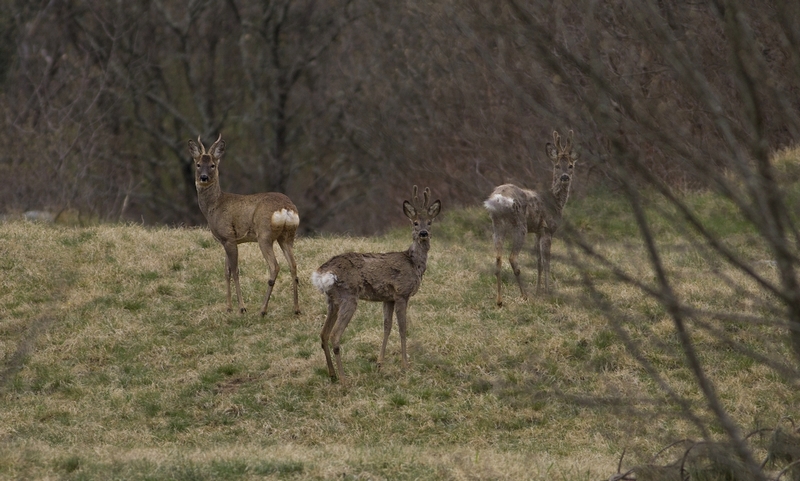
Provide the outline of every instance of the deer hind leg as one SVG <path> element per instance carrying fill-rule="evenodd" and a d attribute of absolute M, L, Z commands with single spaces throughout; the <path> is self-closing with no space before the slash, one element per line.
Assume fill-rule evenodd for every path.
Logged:
<path fill-rule="evenodd" d="M 328 304 L 328 310 L 327 315 L 321 334 L 321 344 L 325 355 L 329 377 L 333 380 L 336 376 L 336 375 L 330 351 L 330 338 L 332 330 L 338 318 L 339 306 L 334 301 L 330 294 L 327 298 Z"/>
<path fill-rule="evenodd" d="M 294 314 L 300 314 L 299 301 L 298 296 L 299 280 L 297 276 L 297 267 L 293 252 L 293 236 L 290 238 L 280 238 L 278 242 L 290 268 L 293 285 Z"/>
<path fill-rule="evenodd" d="M 521 270 L 518 263 L 517 258 L 523 247 L 526 235 L 526 230 L 520 226 L 516 226 L 513 234 L 511 252 L 509 256 L 509 263 L 511 266 L 523 300 L 527 300 L 527 295 L 521 276 Z"/>
<path fill-rule="evenodd" d="M 382 345 L 379 356 L 377 365 L 379 370 L 382 367 L 389 336 L 392 328 L 393 319 L 393 315 L 395 307 L 395 301 L 388 301 L 383 303 L 384 325 L 384 335 Z"/>
<path fill-rule="evenodd" d="M 502 289 L 501 274 L 503 249 L 505 237 L 505 233 L 502 226 L 501 226 L 493 220 L 493 238 L 495 253 L 495 272 L 497 291 L 496 302 L 497 306 L 502 306 Z"/>
<path fill-rule="evenodd" d="M 407 323 L 407 319 L 406 315 L 407 309 L 407 299 L 399 299 L 395 301 L 395 309 L 398 325 L 399 334 L 400 334 L 402 358 L 402 364 L 404 369 L 408 369 L 408 362 L 406 345 Z"/>
<path fill-rule="evenodd" d="M 354 296 L 340 300 L 338 308 L 339 310 L 337 319 L 333 326 L 330 338 L 330 342 L 336 361 L 338 376 L 339 380 L 344 382 L 345 378 L 341 357 L 340 347 L 341 337 L 354 314 L 357 306 L 357 300 Z"/>
<path fill-rule="evenodd" d="M 234 242 L 227 242 L 223 244 L 226 255 L 226 269 L 225 269 L 227 289 L 227 308 L 228 312 L 232 312 L 231 289 L 231 276 L 234 282 L 238 303 L 240 313 L 246 312 L 242 297 L 239 280 L 238 257 L 238 245 Z"/>
<path fill-rule="evenodd" d="M 279 266 L 273 250 L 273 242 L 272 238 L 265 237 L 259 239 L 258 243 L 261 250 L 262 254 L 266 261 L 268 266 L 269 276 L 268 285 L 264 301 L 260 312 L 261 316 L 265 316 L 270 298 L 279 270 Z"/>

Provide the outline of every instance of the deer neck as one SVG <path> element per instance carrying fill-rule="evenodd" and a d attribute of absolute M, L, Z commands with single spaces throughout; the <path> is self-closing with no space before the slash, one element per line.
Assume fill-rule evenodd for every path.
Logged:
<path fill-rule="evenodd" d="M 205 186 L 202 186 L 196 182 L 196 187 L 198 194 L 198 201 L 201 212 L 208 218 L 209 214 L 213 211 L 219 202 L 222 192 L 217 179 L 215 181 Z"/>
<path fill-rule="evenodd" d="M 408 249 L 407 254 L 415 268 L 418 275 L 421 278 L 426 269 L 428 251 L 429 251 L 430 244 L 429 240 L 423 242 L 416 238 L 415 240 Z"/>
<path fill-rule="evenodd" d="M 567 201 L 569 196 L 570 186 L 571 182 L 563 183 L 559 181 L 554 182 L 551 192 L 553 196 L 553 205 L 557 213 L 560 215 Z"/>

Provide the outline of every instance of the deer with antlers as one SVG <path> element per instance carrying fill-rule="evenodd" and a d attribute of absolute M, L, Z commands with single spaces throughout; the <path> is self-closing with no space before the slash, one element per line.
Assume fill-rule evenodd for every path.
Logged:
<path fill-rule="evenodd" d="M 374 253 L 360 253 L 350 252 L 335 256 L 318 268 L 311 276 L 312 283 L 327 296 L 327 315 L 321 334 L 322 348 L 325 354 L 329 377 L 345 381 L 340 349 L 341 337 L 356 310 L 358 300 L 383 302 L 384 334 L 378 362 L 379 369 L 383 362 L 388 339 L 392 328 L 392 318 L 395 313 L 400 335 L 403 369 L 408 366 L 406 347 L 406 312 L 409 298 L 417 292 L 426 269 L 427 257 L 430 246 L 430 229 L 433 221 L 440 212 L 441 204 L 439 200 L 429 204 L 430 191 L 427 187 L 423 193 L 424 201 L 420 203 L 417 194 L 417 186 L 413 186 L 413 204 L 407 200 L 403 204 L 403 212 L 413 224 L 411 246 L 404 252 Z M 331 346 L 336 359 L 336 370 L 333 364 L 330 351 Z"/>
<path fill-rule="evenodd" d="M 240 314 L 246 312 L 242 297 L 239 280 L 238 255 L 238 243 L 257 242 L 268 266 L 269 276 L 267 291 L 260 313 L 266 315 L 268 304 L 279 270 L 279 266 L 273 249 L 274 243 L 278 243 L 289 265 L 293 282 L 294 313 L 299 315 L 297 268 L 293 253 L 293 244 L 299 223 L 298 209 L 287 196 L 281 193 L 261 193 L 244 195 L 222 192 L 219 181 L 219 165 L 225 150 L 225 143 L 221 135 L 207 151 L 198 136 L 197 144 L 192 140 L 188 140 L 188 148 L 196 166 L 195 177 L 199 206 L 207 221 L 213 236 L 224 248 L 226 256 L 225 273 L 227 285 L 227 300 L 228 312 L 232 311 L 231 292 L 231 277 L 234 281 Z"/>
<path fill-rule="evenodd" d="M 492 219 L 494 244 L 496 256 L 495 274 L 497 281 L 497 305 L 502 307 L 501 278 L 502 255 L 506 236 L 511 235 L 511 251 L 508 259 L 514 274 L 523 299 L 527 298 L 517 258 L 523 246 L 527 233 L 533 233 L 536 239 L 534 249 L 537 255 L 537 292 L 541 289 L 543 275 L 545 292 L 549 290 L 551 239 L 558 229 L 562 219 L 563 210 L 568 198 L 575 164 L 578 156 L 573 150 L 573 132 L 571 129 L 564 145 L 557 131 L 553 131 L 553 143 L 546 143 L 546 153 L 553 163 L 553 183 L 550 191 L 540 193 L 532 190 L 524 189 L 512 184 L 506 184 L 496 187 L 484 204 Z"/>

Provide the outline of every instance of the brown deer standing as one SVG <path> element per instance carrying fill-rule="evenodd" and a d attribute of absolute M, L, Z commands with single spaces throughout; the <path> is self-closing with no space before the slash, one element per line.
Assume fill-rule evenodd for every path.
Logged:
<path fill-rule="evenodd" d="M 264 193 L 241 195 L 223 192 L 219 183 L 219 163 L 225 151 L 225 143 L 220 134 L 216 142 L 206 151 L 198 136 L 198 145 L 192 140 L 188 141 L 189 151 L 196 165 L 195 179 L 199 206 L 207 221 L 214 237 L 224 248 L 226 255 L 225 271 L 227 286 L 227 298 L 228 312 L 232 311 L 230 278 L 234 280 L 240 313 L 246 312 L 240 288 L 238 262 L 238 244 L 249 242 L 258 242 L 261 251 L 268 264 L 269 278 L 266 294 L 260 313 L 265 316 L 272 291 L 280 268 L 273 249 L 274 242 L 278 243 L 289 265 L 293 282 L 294 312 L 299 315 L 297 266 L 293 255 L 293 244 L 299 221 L 298 210 L 287 196 L 281 193 Z"/>
<path fill-rule="evenodd" d="M 326 318 L 321 334 L 322 347 L 325 354 L 329 376 L 333 380 L 338 376 L 334 368 L 330 352 L 331 345 L 336 361 L 339 380 L 345 381 L 340 350 L 341 337 L 356 310 L 358 299 L 383 302 L 384 326 L 384 335 L 377 366 L 382 366 L 389 335 L 391 331 L 393 311 L 396 315 L 400 335 L 403 369 L 408 365 L 406 349 L 406 311 L 409 298 L 417 292 L 425 272 L 430 244 L 430 228 L 435 217 L 440 213 L 441 203 L 437 200 L 429 205 L 430 191 L 427 187 L 423 192 L 424 201 L 420 204 L 417 195 L 417 186 L 413 186 L 413 204 L 408 201 L 403 202 L 403 212 L 413 222 L 412 237 L 413 241 L 408 250 L 401 252 L 377 253 L 345 253 L 331 258 L 312 274 L 312 283 L 327 296 L 328 309 Z"/>
<path fill-rule="evenodd" d="M 528 298 L 521 278 L 517 257 L 522 248 L 527 233 L 534 233 L 536 237 L 534 249 L 537 255 L 537 293 L 541 287 L 543 273 L 545 291 L 549 291 L 550 264 L 552 237 L 558 229 L 562 219 L 563 209 L 568 199 L 577 153 L 572 151 L 573 131 L 570 130 L 565 146 L 557 132 L 553 132 L 553 143 L 546 143 L 546 151 L 553 164 L 553 180 L 552 189 L 548 192 L 541 193 L 521 188 L 512 184 L 499 185 L 484 203 L 491 216 L 493 227 L 493 238 L 496 255 L 497 305 L 502 307 L 501 280 L 502 254 L 506 236 L 511 233 L 511 249 L 509 261 L 524 300 Z"/>

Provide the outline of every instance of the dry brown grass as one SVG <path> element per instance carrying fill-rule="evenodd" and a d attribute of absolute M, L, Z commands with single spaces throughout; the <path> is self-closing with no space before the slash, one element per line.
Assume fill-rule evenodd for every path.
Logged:
<path fill-rule="evenodd" d="M 349 386 L 329 382 L 319 341 L 326 303 L 308 280 L 312 271 L 331 256 L 347 250 L 381 251 L 407 248 L 407 229 L 376 239 L 329 237 L 298 239 L 295 247 L 301 282 L 301 316 L 293 316 L 288 271 L 283 263 L 266 319 L 254 312 L 265 289 L 266 267 L 256 245 L 241 245 L 242 287 L 248 314 L 225 313 L 222 251 L 206 230 L 103 226 L 79 229 L 15 222 L 0 225 L 0 383 L 0 477 L 50 479 L 254 479 L 263 477 L 329 479 L 595 479 L 611 475 L 624 448 L 631 460 L 644 460 L 674 439 L 699 436 L 616 339 L 614 321 L 585 299 L 584 272 L 620 314 L 638 321 L 617 325 L 631 335 L 676 391 L 689 398 L 700 415 L 705 416 L 703 401 L 675 343 L 672 324 L 660 306 L 587 261 L 567 263 L 568 247 L 559 239 L 554 244 L 555 294 L 521 301 L 507 272 L 506 306 L 498 310 L 493 303 L 493 264 L 489 249 L 488 216 L 478 209 L 451 212 L 435 230 L 426 279 L 409 307 L 411 369 L 400 370 L 398 334 L 391 337 L 384 369 L 374 369 L 382 334 L 380 304 L 362 302 L 342 341 Z M 731 350 L 706 330 L 692 326 L 699 351 L 732 416 L 744 426 L 769 425 L 798 406 L 798 391 L 768 368 Z M 738 310 L 756 312 L 771 302 L 722 265 L 711 271 L 703 252 L 666 233 L 667 263 L 680 281 L 678 289 L 696 304 L 718 309 L 742 298 Z M 592 213 L 576 205 L 573 217 L 592 235 L 598 249 L 640 278 L 651 276 L 641 247 L 600 226 Z M 737 325 L 720 327 L 758 352 L 788 355 L 784 332 L 773 326 Z M 745 234 L 730 238 L 757 264 L 764 256 Z M 743 297 L 719 282 L 721 272 L 753 293 Z M 535 277 L 534 261 L 526 256 L 523 274 L 529 283 Z"/>

